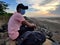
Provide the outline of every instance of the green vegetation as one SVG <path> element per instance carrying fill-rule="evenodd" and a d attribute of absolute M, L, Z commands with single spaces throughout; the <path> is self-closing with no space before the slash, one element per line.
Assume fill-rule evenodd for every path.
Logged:
<path fill-rule="evenodd" d="M 12 13 L 8 13 L 4 10 L 9 9 L 8 6 L 8 4 L 6 2 L 0 1 L 0 20 L 3 20 L 8 21 L 10 16 L 12 15 Z"/>

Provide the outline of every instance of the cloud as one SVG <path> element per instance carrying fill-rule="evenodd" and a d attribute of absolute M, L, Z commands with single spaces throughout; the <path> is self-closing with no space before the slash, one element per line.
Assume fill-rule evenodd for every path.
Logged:
<path fill-rule="evenodd" d="M 48 11 L 49 13 L 49 10 L 55 10 L 57 5 L 59 5 L 59 3 L 57 2 L 53 2 L 53 4 L 51 3 L 47 4 L 43 6 L 41 6 L 38 4 L 31 6 L 31 8 L 36 9 L 40 11 Z"/>
<path fill-rule="evenodd" d="M 40 0 L 16 0 L 17 3 L 22 3 L 26 5 L 30 5 L 37 4 L 41 2 Z"/>
<path fill-rule="evenodd" d="M 29 12 L 25 14 L 26 16 L 31 17 L 55 17 L 57 15 L 49 14 L 45 12 L 35 11 L 37 12 Z"/>
<path fill-rule="evenodd" d="M 8 12 L 6 13 L 14 13 L 16 11 L 8 9 L 4 11 Z"/>
<path fill-rule="evenodd" d="M 50 13 L 60 15 L 60 5 L 57 5 L 56 10 L 50 11 Z"/>
<path fill-rule="evenodd" d="M 18 3 L 23 3 L 24 5 L 28 5 L 29 6 L 29 10 L 35 11 L 39 9 L 36 8 L 36 6 L 39 6 L 39 4 L 44 0 L 16 0 L 17 3 L 20 4 Z M 33 7 L 34 5 L 35 7 L 35 8 Z M 37 7 L 39 8 L 41 7 Z"/>
<path fill-rule="evenodd" d="M 28 14 L 31 14 L 31 15 L 34 14 L 34 15 L 39 15 L 39 14 L 44 15 L 45 14 L 45 15 L 48 14 L 48 15 L 59 14 L 60 11 L 60 6 L 58 6 L 60 4 L 60 0 L 16 0 L 17 3 L 23 3 L 24 5 L 28 5 L 29 6 L 29 8 L 27 12 L 29 12 L 29 13 L 27 13 L 27 16 Z M 35 13 L 30 13 L 30 12 L 35 12 Z M 36 13 L 36 12 L 39 12 L 39 13 Z M 29 11 L 31 11 L 29 12 Z"/>
<path fill-rule="evenodd" d="M 51 0 L 44 0 L 43 3 L 39 4 L 42 5 L 44 5 L 49 3 L 53 1 Z"/>
<path fill-rule="evenodd" d="M 32 10 L 37 11 L 35 10 L 42 11 L 51 10 L 55 10 L 57 4 L 58 5 L 59 4 L 59 0 L 29 0 L 31 1 L 27 0 L 16 0 L 18 4 L 19 3 L 22 3 L 29 6 L 29 10 Z M 43 5 L 40 5 L 41 4 Z"/>

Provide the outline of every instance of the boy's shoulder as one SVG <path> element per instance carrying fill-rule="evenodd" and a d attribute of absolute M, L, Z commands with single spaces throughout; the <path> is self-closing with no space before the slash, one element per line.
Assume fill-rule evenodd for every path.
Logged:
<path fill-rule="evenodd" d="M 20 17 L 22 15 L 20 13 L 16 12 L 14 12 L 13 15 L 15 17 Z"/>
<path fill-rule="evenodd" d="M 22 15 L 20 13 L 16 12 L 14 12 L 13 15 Z"/>
<path fill-rule="evenodd" d="M 20 13 L 16 12 L 13 14 L 14 19 L 15 18 L 21 19 L 25 19 L 24 18 Z"/>

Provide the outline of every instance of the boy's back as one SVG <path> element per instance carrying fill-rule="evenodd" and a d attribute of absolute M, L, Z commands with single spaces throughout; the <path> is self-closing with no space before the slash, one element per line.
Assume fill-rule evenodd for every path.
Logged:
<path fill-rule="evenodd" d="M 12 39 L 16 39 L 17 38 L 19 34 L 18 31 L 21 25 L 22 25 L 22 21 L 25 20 L 23 16 L 20 14 L 16 12 L 11 16 L 11 17 L 8 23 L 8 33 L 10 38 Z"/>

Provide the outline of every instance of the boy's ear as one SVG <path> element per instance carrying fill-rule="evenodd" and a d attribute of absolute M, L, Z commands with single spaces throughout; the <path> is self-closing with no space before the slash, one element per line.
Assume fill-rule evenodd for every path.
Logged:
<path fill-rule="evenodd" d="M 17 11 L 18 12 L 22 11 L 21 10 L 20 7 Z"/>

